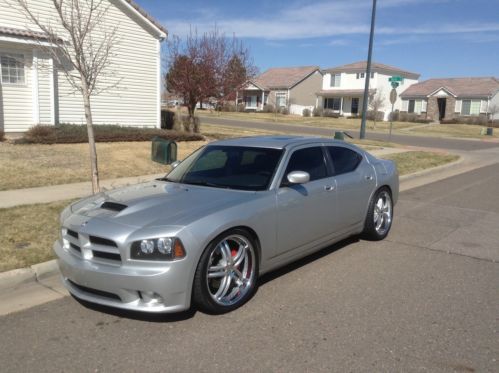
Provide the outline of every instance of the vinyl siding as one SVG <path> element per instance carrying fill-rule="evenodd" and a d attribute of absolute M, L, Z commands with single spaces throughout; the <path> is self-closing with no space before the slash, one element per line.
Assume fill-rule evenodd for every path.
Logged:
<path fill-rule="evenodd" d="M 119 8 L 125 6 L 119 1 L 111 0 L 112 5 L 109 10 L 104 23 L 118 27 L 118 42 L 113 51 L 112 65 L 106 72 L 113 76 L 107 78 L 107 84 L 119 82 L 118 86 L 112 88 L 96 96 L 91 99 L 94 124 L 113 124 L 154 127 L 159 126 L 159 105 L 160 85 L 158 80 L 159 62 L 159 40 L 138 22 Z M 85 120 L 82 99 L 80 95 L 74 92 L 73 88 L 62 71 L 55 71 L 53 76 L 56 97 L 55 102 L 55 120 L 59 122 L 72 123 L 83 123 Z M 41 123 L 51 123 L 50 75 L 47 71 L 43 72 L 39 71 L 39 87 L 40 119 Z M 3 26 L 19 28 L 25 28 L 26 20 L 21 11 L 16 11 L 6 5 L 10 0 L 0 0 L 0 18 Z M 33 9 L 47 19 L 54 18 L 49 0 L 31 1 Z M 21 107 L 25 109 L 27 102 L 13 102 L 5 103 L 4 97 L 4 106 Z M 28 86 L 24 97 L 29 99 L 29 105 L 31 111 L 31 90 Z M 31 112 L 25 115 L 29 118 L 26 129 L 33 124 Z M 5 120 L 7 127 L 14 128 L 11 119 Z M 106 86 L 106 82 L 102 80 L 99 84 L 101 88 Z M 17 130 L 22 130 L 19 126 L 15 126 Z M 18 118 L 18 122 L 25 121 Z M 37 30 L 33 25 L 32 29 Z"/>
<path fill-rule="evenodd" d="M 25 75 L 25 84 L 21 85 L 7 84 L 0 83 L 0 128 L 2 128 L 7 132 L 13 132 L 24 131 L 30 128 L 33 123 L 32 98 L 32 87 L 31 83 L 32 75 L 32 53 L 30 49 L 17 46 L 10 43 L 6 43 L 0 42 L 0 54 L 7 52 L 10 53 L 23 54 L 25 63 L 24 69 Z"/>
<path fill-rule="evenodd" d="M 305 106 L 315 106 L 316 100 L 316 94 L 321 88 L 322 81 L 323 79 L 322 74 L 317 71 L 311 75 L 290 90 L 290 103 L 293 104 Z"/>

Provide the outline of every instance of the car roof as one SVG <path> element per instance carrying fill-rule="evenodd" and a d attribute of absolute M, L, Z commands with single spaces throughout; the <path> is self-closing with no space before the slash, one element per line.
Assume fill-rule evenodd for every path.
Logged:
<path fill-rule="evenodd" d="M 281 149 L 291 146 L 314 143 L 332 143 L 343 144 L 345 143 L 335 140 L 322 137 L 290 136 L 281 135 L 276 135 L 272 136 L 257 136 L 234 138 L 216 141 L 209 144 L 210 145 L 235 146 L 257 147 Z"/>

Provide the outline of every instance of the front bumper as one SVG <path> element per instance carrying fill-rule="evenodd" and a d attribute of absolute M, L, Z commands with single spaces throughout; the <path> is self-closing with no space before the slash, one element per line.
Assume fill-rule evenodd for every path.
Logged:
<path fill-rule="evenodd" d="M 76 256 L 63 248 L 59 240 L 54 243 L 53 249 L 58 257 L 58 262 L 64 285 L 73 296 L 92 303 L 134 311 L 163 313 L 183 311 L 189 309 L 190 305 L 192 282 L 192 271 L 188 260 L 158 263 L 151 265 L 138 263 L 128 264 L 124 263 L 120 266 L 114 266 L 88 261 Z"/>

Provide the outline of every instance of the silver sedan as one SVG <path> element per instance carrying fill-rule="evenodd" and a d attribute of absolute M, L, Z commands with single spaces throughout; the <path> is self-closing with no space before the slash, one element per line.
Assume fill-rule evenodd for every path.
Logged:
<path fill-rule="evenodd" d="M 361 234 L 368 239 L 379 240 L 386 237 L 392 224 L 394 205 L 397 201 L 399 185 L 397 169 L 393 162 L 376 158 L 360 148 L 344 142 L 320 138 L 283 137 L 252 137 L 214 142 L 195 151 L 162 179 L 94 195 L 68 206 L 61 214 L 61 237 L 54 244 L 64 284 L 75 297 L 91 302 L 124 309 L 152 312 L 174 312 L 189 309 L 191 304 L 208 313 L 221 313 L 231 311 L 248 301 L 255 292 L 259 276 L 350 236 Z"/>

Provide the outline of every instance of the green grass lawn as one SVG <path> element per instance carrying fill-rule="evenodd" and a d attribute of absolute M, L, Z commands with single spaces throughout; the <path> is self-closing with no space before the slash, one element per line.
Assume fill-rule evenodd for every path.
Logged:
<path fill-rule="evenodd" d="M 383 158 L 395 161 L 400 175 L 405 175 L 446 164 L 458 160 L 459 156 L 450 154 L 418 151 L 410 151 L 408 152 L 389 154 L 383 157 Z"/>

